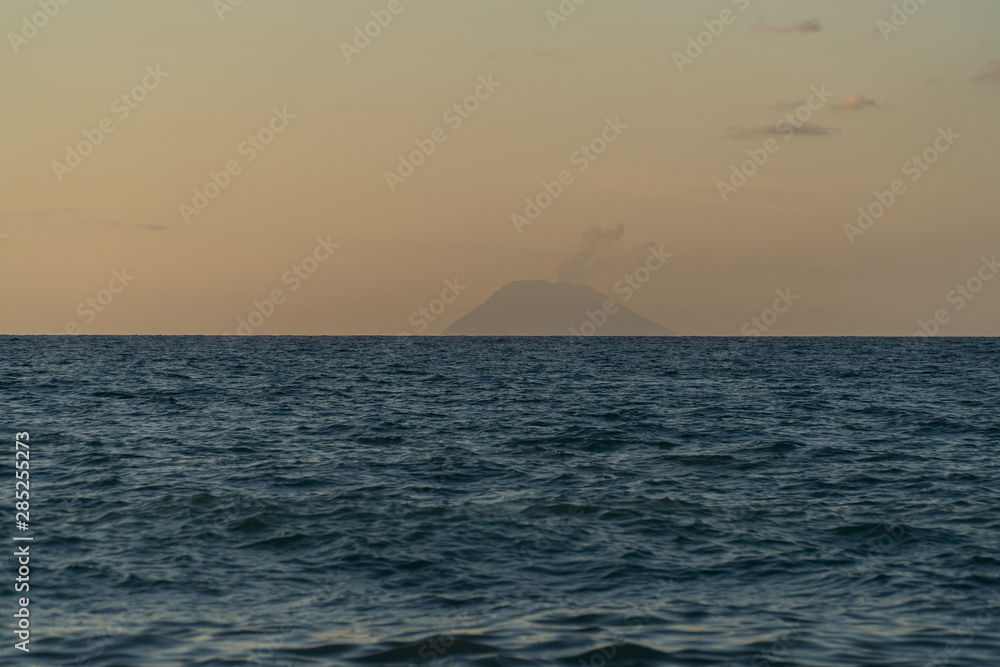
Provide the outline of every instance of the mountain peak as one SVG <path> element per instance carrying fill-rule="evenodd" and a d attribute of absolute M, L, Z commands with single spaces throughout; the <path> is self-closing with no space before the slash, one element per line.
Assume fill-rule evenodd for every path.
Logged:
<path fill-rule="evenodd" d="M 505 285 L 482 304 L 446 329 L 444 335 L 485 336 L 558 336 L 581 335 L 614 336 L 674 336 L 674 332 L 637 314 L 591 287 L 576 283 L 521 280 Z"/>

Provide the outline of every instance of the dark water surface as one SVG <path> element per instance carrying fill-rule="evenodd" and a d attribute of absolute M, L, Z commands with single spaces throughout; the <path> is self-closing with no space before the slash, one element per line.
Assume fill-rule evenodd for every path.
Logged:
<path fill-rule="evenodd" d="M 14 651 L 14 549 L 4 548 L 1 665 L 263 665 L 984 665 L 1000 664 L 1000 341 L 993 339 L 589 339 L 139 338 L 0 338 L 0 429 L 9 446 L 0 463 L 3 540 L 13 546 L 13 433 L 31 432 L 31 655 Z"/>

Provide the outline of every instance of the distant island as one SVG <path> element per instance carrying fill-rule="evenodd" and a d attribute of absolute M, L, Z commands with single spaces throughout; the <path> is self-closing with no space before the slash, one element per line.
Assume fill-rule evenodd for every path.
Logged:
<path fill-rule="evenodd" d="M 485 302 L 446 329 L 443 335 L 473 336 L 677 336 L 675 332 L 639 315 L 593 288 L 585 285 L 565 282 L 533 281 L 517 281 L 508 284 L 495 293 Z"/>

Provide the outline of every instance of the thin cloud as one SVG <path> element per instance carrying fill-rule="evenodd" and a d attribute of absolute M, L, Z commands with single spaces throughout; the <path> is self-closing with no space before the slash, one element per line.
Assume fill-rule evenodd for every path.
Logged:
<path fill-rule="evenodd" d="M 787 34 L 795 32 L 802 33 L 812 33 L 819 32 L 823 29 L 821 23 L 816 19 L 795 21 L 782 26 L 774 26 L 767 24 L 762 21 L 756 25 L 755 29 L 759 32 L 763 32 L 779 34 Z"/>
<path fill-rule="evenodd" d="M 76 207 L 55 207 L 14 213 L 0 213 L 0 221 L 23 222 L 31 221 L 35 225 L 53 226 L 94 227 L 111 227 L 122 230 L 143 231 L 166 231 L 170 228 L 162 224 L 142 223 L 131 223 L 113 219 L 93 219 L 76 215 L 76 213 L 87 209 Z"/>
<path fill-rule="evenodd" d="M 807 104 L 807 100 L 795 101 L 790 101 L 784 100 L 774 104 L 768 108 L 778 110 L 797 109 Z"/>
<path fill-rule="evenodd" d="M 861 95 L 853 94 L 848 97 L 844 100 L 832 106 L 831 109 L 835 111 L 862 111 L 870 107 L 878 106 L 877 102 Z"/>
<path fill-rule="evenodd" d="M 30 210 L 26 211 L 6 213 L 0 213 L 0 219 L 7 219 L 11 220 L 22 219 L 45 219 L 62 217 L 86 210 L 81 207 L 49 207 L 47 208 Z"/>
<path fill-rule="evenodd" d="M 596 226 L 588 230 L 582 235 L 579 248 L 568 257 L 559 262 L 551 262 L 547 272 L 550 278 L 556 281 L 579 281 L 599 270 L 604 265 L 608 249 L 619 241 L 625 234 L 624 224 L 619 224 L 615 227 L 606 229 Z"/>
<path fill-rule="evenodd" d="M 613 276 L 632 271 L 647 260 L 651 248 L 656 248 L 657 244 L 653 241 L 637 244 L 625 244 L 621 241 L 625 235 L 625 225 L 619 224 L 615 227 L 606 229 L 596 226 L 589 229 L 582 236 L 576 251 L 560 260 L 550 259 L 545 273 L 547 279 L 551 281 L 584 282 L 589 279 Z"/>
<path fill-rule="evenodd" d="M 169 228 L 165 225 L 142 223 L 126 223 L 114 220 L 107 220 L 98 224 L 106 224 L 121 229 L 144 231 L 165 231 Z"/>
<path fill-rule="evenodd" d="M 991 62 L 989 66 L 982 72 L 973 79 L 977 82 L 994 83 L 1000 83 L 1000 60 L 996 60 Z"/>
<path fill-rule="evenodd" d="M 573 58 L 573 54 L 542 48 L 534 48 L 536 49 L 511 51 L 503 54 L 497 53 L 492 53 L 482 56 L 479 60 L 484 62 L 502 60 L 508 57 L 515 58 L 538 59 L 546 60 L 565 59 Z"/>
<path fill-rule="evenodd" d="M 571 58 L 570 54 L 549 49 L 538 48 L 530 50 L 530 55 L 535 58 L 544 59 L 560 59 Z"/>
<path fill-rule="evenodd" d="M 742 139 L 766 136 L 787 136 L 791 133 L 796 135 L 811 136 L 829 136 L 842 131 L 837 128 L 805 124 L 797 128 L 787 123 L 781 123 L 776 125 L 754 126 L 755 127 L 735 126 L 724 129 L 723 136 L 728 139 Z"/>

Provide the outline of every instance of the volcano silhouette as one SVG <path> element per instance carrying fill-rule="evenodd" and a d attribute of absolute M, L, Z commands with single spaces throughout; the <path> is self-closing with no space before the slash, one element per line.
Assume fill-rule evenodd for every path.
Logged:
<path fill-rule="evenodd" d="M 506 285 L 484 302 L 445 330 L 443 335 L 476 336 L 568 336 L 577 334 L 604 336 L 676 336 L 675 332 L 641 316 L 589 286 L 565 282 L 533 281 L 516 281 Z"/>

